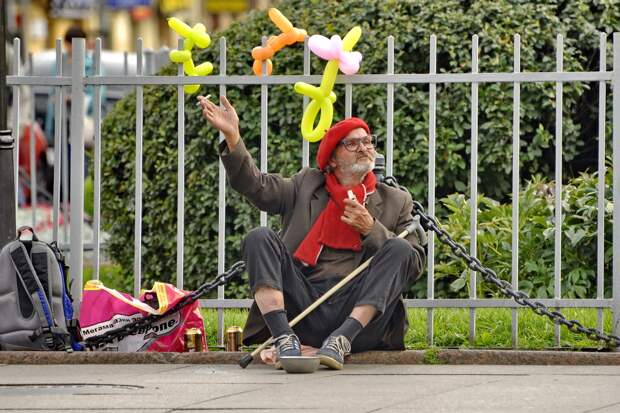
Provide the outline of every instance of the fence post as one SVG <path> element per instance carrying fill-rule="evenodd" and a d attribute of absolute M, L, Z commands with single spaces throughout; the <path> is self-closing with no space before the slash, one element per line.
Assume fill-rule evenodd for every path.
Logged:
<path fill-rule="evenodd" d="M 218 274 L 225 272 L 226 240 L 226 173 L 223 163 L 220 157 L 219 162 L 218 189 Z M 227 59 L 226 38 L 221 36 L 219 45 L 220 47 L 220 76 L 225 79 L 227 70 L 226 63 Z M 218 312 L 217 346 L 224 346 L 224 320 L 224 310 L 219 307 Z M 225 300 L 225 285 L 218 286 L 217 295 L 218 300 Z M 220 84 L 219 89 L 220 96 L 226 96 L 226 84 Z M 219 131 L 219 143 L 223 142 L 225 139 L 223 132 Z"/>
<path fill-rule="evenodd" d="M 303 75 L 305 76 L 310 75 L 310 71 L 311 67 L 310 63 L 310 50 L 308 44 L 309 38 L 307 35 L 304 40 L 303 65 Z M 302 168 L 309 166 L 309 155 L 310 151 L 309 146 L 309 141 L 302 138 Z M 309 98 L 306 96 L 304 96 L 302 102 L 304 113 L 309 103 Z"/>
<path fill-rule="evenodd" d="M 393 165 L 393 149 L 394 145 L 393 140 L 394 118 L 394 83 L 387 83 L 386 112 L 386 131 L 385 170 L 386 176 L 394 176 Z M 394 37 L 390 35 L 387 39 L 387 75 L 394 75 Z"/>
<path fill-rule="evenodd" d="M 429 125 L 428 133 L 429 145 L 428 154 L 429 158 L 428 169 L 428 211 L 430 216 L 435 216 L 435 191 L 436 179 L 435 175 L 436 167 L 436 109 L 437 105 L 436 98 L 436 83 L 429 83 L 429 105 L 428 109 Z M 428 247 L 427 260 L 428 264 L 427 277 L 427 300 L 434 300 L 434 263 L 435 252 L 434 243 L 434 233 L 428 230 Z M 429 68 L 429 74 L 433 75 L 436 74 L 437 49 L 436 34 L 430 35 Z M 434 312 L 432 307 L 427 308 L 427 342 L 429 346 L 433 346 L 434 330 Z"/>
<path fill-rule="evenodd" d="M 596 284 L 597 288 L 596 297 L 599 300 L 604 299 L 605 245 L 605 221 L 606 167 L 605 163 L 606 147 L 606 95 L 607 81 L 599 81 L 598 128 L 598 164 L 597 207 L 597 267 Z M 599 58 L 600 72 L 606 72 L 607 62 L 606 44 L 607 40 L 607 33 L 599 33 Z M 603 309 L 598 307 L 597 314 L 597 328 L 602 331 L 604 327 L 603 318 Z"/>
<path fill-rule="evenodd" d="M 139 297 L 142 283 L 142 278 L 141 273 L 142 269 L 141 265 L 142 249 L 142 229 L 143 171 L 143 86 L 136 86 L 136 109 L 135 160 L 134 212 L 135 210 L 134 232 L 134 297 Z M 143 76 L 143 45 L 142 38 L 138 38 L 136 45 L 136 77 Z"/>
<path fill-rule="evenodd" d="M 518 289 L 519 284 L 518 280 L 519 258 L 519 225 L 520 161 L 519 157 L 520 153 L 520 82 L 514 82 L 513 87 L 513 123 L 512 160 L 512 231 L 511 284 L 514 289 Z M 513 51 L 513 70 L 515 74 L 521 72 L 520 51 L 520 34 L 515 34 L 513 42 L 514 46 Z M 518 346 L 518 312 L 516 308 L 511 309 L 512 316 L 511 327 L 511 335 L 512 347 L 516 349 Z"/>
<path fill-rule="evenodd" d="M 74 299 L 74 308 L 76 315 L 79 315 L 80 303 L 82 296 L 83 272 L 83 226 L 84 184 L 84 142 L 83 127 L 85 112 L 85 93 L 84 89 L 85 67 L 85 38 L 75 38 L 72 41 L 71 90 L 70 157 L 71 166 L 70 179 L 70 265 L 72 282 L 71 293 Z"/>
<path fill-rule="evenodd" d="M 56 86 L 54 89 L 54 140 L 53 197 L 53 235 L 52 239 L 60 245 L 59 235 L 60 207 L 62 169 L 62 165 L 67 163 L 67 159 L 62 156 L 63 149 L 62 134 L 63 125 L 62 118 L 62 110 L 64 99 L 64 92 L 62 86 Z M 62 59 L 63 61 L 61 39 L 56 39 L 55 43 L 56 59 L 56 76 L 63 76 Z M 66 216 L 67 210 L 63 209 L 62 214 L 64 221 L 65 228 L 67 224 Z M 66 192 L 66 186 L 62 189 Z"/>
<path fill-rule="evenodd" d="M 554 233 L 554 298 L 558 300 L 562 298 L 561 289 L 562 265 L 562 224 L 563 220 L 562 201 L 562 183 L 563 171 L 562 167 L 563 141 L 563 83 L 557 80 L 555 88 L 555 95 L 556 99 L 555 106 L 555 205 L 554 212 L 555 216 Z M 556 72 L 559 73 L 563 72 L 563 36 L 558 34 L 556 38 Z M 561 347 L 561 332 L 559 323 L 554 322 L 554 334 L 556 347 Z M 559 311 L 560 307 L 555 309 Z"/>
<path fill-rule="evenodd" d="M 261 103 L 260 140 L 260 169 L 261 173 L 268 173 L 268 153 L 267 155 L 268 147 L 268 97 L 269 89 L 267 83 L 261 83 Z M 264 211 L 260 211 L 260 226 L 267 226 L 268 222 L 267 213 Z M 267 75 L 267 64 L 265 60 L 262 65 L 262 70 L 263 80 Z M 264 48 L 267 44 L 267 37 L 263 36 L 261 44 Z"/>
<path fill-rule="evenodd" d="M 6 1 L 0 5 L 0 106 L 0 192 L 3 200 L 0 203 L 0 249 L 15 236 L 16 218 L 16 207 L 15 202 L 17 187 L 15 186 L 14 167 L 14 162 L 18 163 L 17 156 L 13 160 L 14 154 L 14 141 L 11 130 L 7 128 L 7 118 L 8 100 L 6 84 L 7 67 L 6 56 L 6 31 L 7 9 Z M 18 126 L 14 125 L 12 127 L 18 129 Z"/>
<path fill-rule="evenodd" d="M 177 252 L 176 275 L 176 287 L 183 290 L 184 284 L 184 232 L 185 212 L 184 208 L 185 194 L 185 106 L 184 108 L 185 96 L 184 85 L 180 84 L 177 87 L 177 158 L 178 162 L 177 181 Z M 181 77 L 184 76 L 183 64 L 179 64 L 177 70 L 177 75 Z M 184 39 L 178 38 L 178 50 L 183 50 Z"/>
<path fill-rule="evenodd" d="M 37 223 L 38 195 L 37 164 L 37 160 L 35 152 L 35 129 L 36 123 L 35 100 L 34 88 L 31 88 L 29 93 L 30 99 L 28 111 L 30 112 L 31 120 L 32 120 L 29 129 L 29 156 L 30 174 L 29 178 L 30 186 L 30 199 L 32 223 L 32 227 L 36 229 Z M 30 52 L 28 56 L 29 76 L 34 76 L 33 54 Z"/>
<path fill-rule="evenodd" d="M 612 121 L 613 129 L 613 204 L 613 268 L 612 291 L 613 331 L 613 335 L 620 335 L 620 253 L 619 249 L 620 245 L 620 33 L 614 33 L 613 38 L 613 76 L 612 81 L 613 87 L 612 91 L 613 95 L 613 117 Z"/>
<path fill-rule="evenodd" d="M 93 180 L 94 184 L 93 215 L 93 279 L 99 280 L 100 255 L 100 243 L 101 211 L 100 207 L 101 187 L 101 127 L 102 109 L 101 86 L 94 86 L 93 108 L 94 126 L 94 135 L 93 139 L 94 145 Z M 96 39 L 94 62 L 94 76 L 101 76 L 101 67 L 102 61 L 101 57 L 102 42 L 100 38 Z"/>
<path fill-rule="evenodd" d="M 477 257 L 477 228 L 478 164 L 478 101 L 479 93 L 478 82 L 471 82 L 471 106 L 470 110 L 471 122 L 471 154 L 470 177 L 470 253 L 473 257 Z M 471 60 L 472 62 L 471 73 L 478 73 L 479 69 L 479 39 L 478 35 L 473 35 L 472 39 Z M 475 345 L 476 335 L 476 311 L 473 307 L 469 309 L 470 316 L 469 331 L 469 341 L 472 346 Z M 469 288 L 469 299 L 477 299 L 477 276 L 475 271 L 470 271 Z"/>
<path fill-rule="evenodd" d="M 16 213 L 18 209 L 19 181 L 19 150 L 20 114 L 19 105 L 21 93 L 20 92 L 20 85 L 13 85 L 12 94 L 12 135 L 14 146 L 13 150 L 14 184 L 14 211 L 12 211 L 14 233 L 16 228 Z M 13 54 L 12 71 L 13 75 L 18 76 L 21 74 L 21 52 L 20 38 L 14 38 L 13 43 Z M 1 212 L 0 217 L 2 217 Z"/>

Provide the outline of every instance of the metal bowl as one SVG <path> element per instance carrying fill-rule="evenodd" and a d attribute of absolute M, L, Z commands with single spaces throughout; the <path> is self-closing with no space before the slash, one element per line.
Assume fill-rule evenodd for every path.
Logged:
<path fill-rule="evenodd" d="M 287 373 L 312 373 L 317 370 L 320 364 L 320 360 L 318 356 L 286 356 L 279 359 L 284 369 Z"/>

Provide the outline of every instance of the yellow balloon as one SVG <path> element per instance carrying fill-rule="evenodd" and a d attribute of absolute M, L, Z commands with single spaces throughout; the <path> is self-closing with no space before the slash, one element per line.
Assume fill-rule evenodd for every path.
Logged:
<path fill-rule="evenodd" d="M 195 75 L 195 67 L 193 62 L 194 61 L 190 59 L 183 62 L 183 66 L 185 74 L 190 76 Z"/>
<path fill-rule="evenodd" d="M 185 93 L 190 94 L 196 93 L 199 90 L 200 86 L 201 85 L 184 85 L 184 89 Z"/>
<path fill-rule="evenodd" d="M 302 118 L 301 129 L 303 138 L 310 142 L 316 142 L 321 140 L 331 125 L 333 117 L 333 102 L 328 98 L 323 98 L 321 101 L 317 100 L 312 100 L 307 107 Z M 314 129 L 314 122 L 319 111 L 322 112 L 317 125 Z"/>
<path fill-rule="evenodd" d="M 196 75 L 201 76 L 206 76 L 213 72 L 213 65 L 209 62 L 205 62 L 195 67 L 195 71 Z"/>
<path fill-rule="evenodd" d="M 171 51 L 169 55 L 171 60 L 176 63 L 182 63 L 185 74 L 189 76 L 205 76 L 210 74 L 213 70 L 213 66 L 210 62 L 206 62 L 199 65 L 195 66 L 192 58 L 191 51 L 195 45 L 201 48 L 205 48 L 209 46 L 211 42 L 210 36 L 206 33 L 206 28 L 203 24 L 198 23 L 191 27 L 175 17 L 168 19 L 168 25 L 184 39 L 184 43 L 183 50 L 177 50 Z M 189 94 L 199 91 L 200 85 L 184 85 L 184 91 Z"/>
<path fill-rule="evenodd" d="M 190 26 L 186 24 L 179 19 L 174 17 L 168 19 L 168 23 L 169 27 L 170 27 L 182 37 L 185 38 L 190 37 L 191 35 L 192 30 Z"/>
<path fill-rule="evenodd" d="M 338 60 L 332 60 L 327 63 L 323 76 L 320 87 L 323 96 L 327 97 L 333 89 L 338 71 Z"/>
<path fill-rule="evenodd" d="M 175 62 L 176 63 L 183 63 L 191 59 L 191 52 L 183 50 L 174 50 L 169 53 L 169 54 L 171 61 Z"/>
<path fill-rule="evenodd" d="M 186 38 L 184 41 L 183 45 L 183 49 L 187 51 L 191 51 L 193 48 L 195 44 L 191 38 Z"/>
<path fill-rule="evenodd" d="M 206 33 L 206 29 L 204 25 L 198 22 L 193 28 L 191 37 L 195 44 L 200 48 L 206 48 L 210 45 L 211 41 L 210 36 Z"/>
<path fill-rule="evenodd" d="M 321 100 L 324 96 L 321 89 L 315 86 L 302 82 L 296 82 L 294 86 L 294 90 L 298 93 L 308 97 L 314 100 Z"/>
<path fill-rule="evenodd" d="M 358 41 L 361 36 L 362 32 L 360 26 L 355 26 L 348 32 L 342 40 L 343 50 L 349 53 Z"/>

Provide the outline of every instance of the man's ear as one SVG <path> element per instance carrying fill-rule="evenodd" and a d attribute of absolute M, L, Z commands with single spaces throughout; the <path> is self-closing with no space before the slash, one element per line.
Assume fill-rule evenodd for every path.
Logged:
<path fill-rule="evenodd" d="M 335 161 L 335 157 L 332 153 L 332 156 L 331 156 L 328 164 L 331 168 L 332 170 L 336 168 L 337 164 L 336 159 Z"/>

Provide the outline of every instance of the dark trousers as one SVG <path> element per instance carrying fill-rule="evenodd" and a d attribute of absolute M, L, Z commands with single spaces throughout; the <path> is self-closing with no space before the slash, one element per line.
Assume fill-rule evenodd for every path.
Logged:
<path fill-rule="evenodd" d="M 298 323 L 294 329 L 303 344 L 319 347 L 327 336 L 342 324 L 356 306 L 371 305 L 377 309 L 377 314 L 352 342 L 352 352 L 362 352 L 382 347 L 382 339 L 399 302 L 401 294 L 413 280 L 414 250 L 406 240 L 395 238 L 386 241 L 376 254 L 369 266 Z M 309 280 L 304 274 L 300 264 L 293 258 L 277 234 L 268 228 L 262 227 L 250 231 L 243 243 L 243 256 L 249 275 L 252 295 L 260 287 L 266 286 L 282 291 L 289 321 L 302 312 L 339 281 L 348 274 L 336 274 L 332 277 Z"/>

